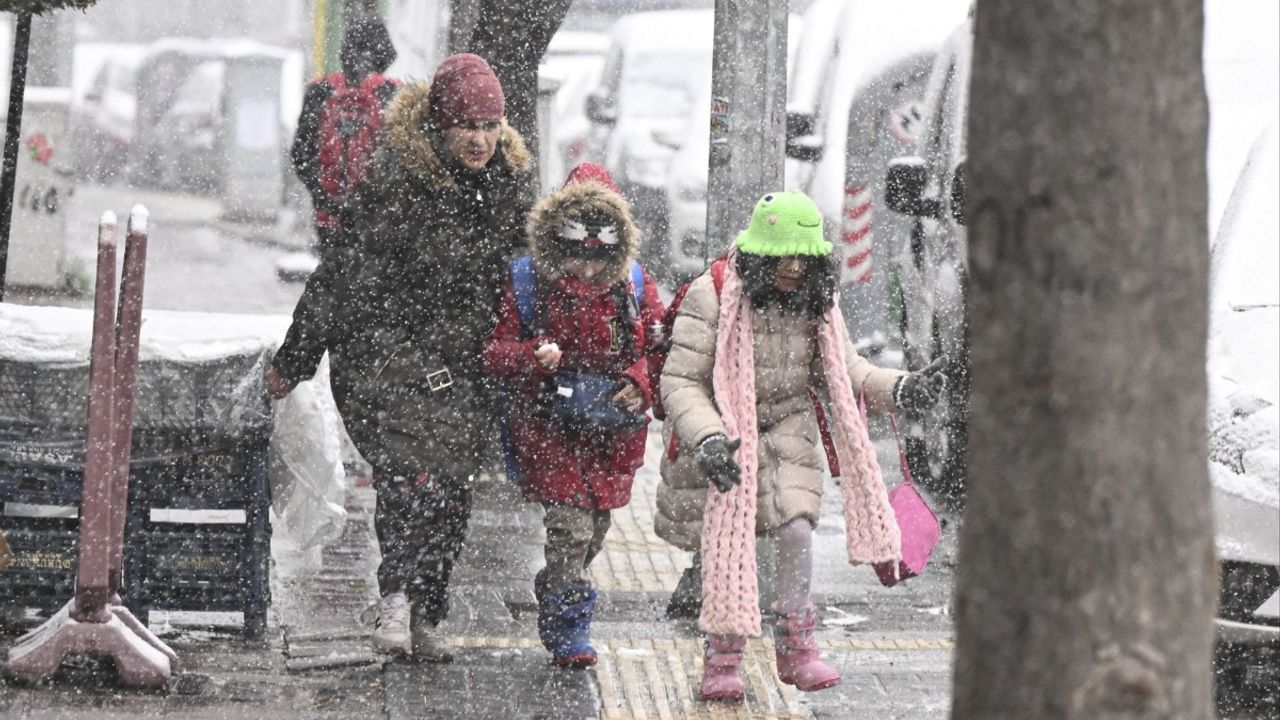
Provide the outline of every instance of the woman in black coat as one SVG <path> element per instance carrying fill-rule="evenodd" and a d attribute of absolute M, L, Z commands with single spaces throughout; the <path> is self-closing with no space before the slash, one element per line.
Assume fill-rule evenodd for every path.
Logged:
<path fill-rule="evenodd" d="M 476 55 L 462 54 L 446 58 L 431 81 L 403 87 L 386 111 L 383 142 L 374 159 L 372 174 L 357 197 L 354 227 L 358 237 L 357 269 L 335 295 L 334 312 L 341 314 L 330 335 L 332 386 L 347 430 L 363 456 L 373 465 L 377 503 L 375 525 L 383 557 L 378 576 L 382 598 L 373 644 L 379 651 L 409 653 L 426 660 L 448 660 L 448 651 L 434 627 L 447 615 L 448 580 L 465 535 L 470 508 L 469 478 L 480 470 L 495 412 L 492 390 L 479 370 L 480 345 L 493 329 L 497 302 L 513 251 L 523 245 L 524 222 L 535 195 L 532 160 L 518 133 L 503 120 L 503 91 L 488 64 Z M 268 374 L 268 385 L 292 387 L 279 356 Z"/>

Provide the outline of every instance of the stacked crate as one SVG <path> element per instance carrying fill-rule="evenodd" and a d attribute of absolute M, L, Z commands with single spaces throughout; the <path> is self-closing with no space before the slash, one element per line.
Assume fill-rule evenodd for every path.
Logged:
<path fill-rule="evenodd" d="M 135 463 L 131 474 L 125 555 L 125 601 L 138 618 L 145 618 L 151 609 L 243 612 L 245 635 L 256 640 L 264 634 L 270 597 L 269 578 L 271 528 L 268 515 L 270 497 L 267 473 L 267 435 L 250 435 L 235 442 L 191 452 Z"/>
<path fill-rule="evenodd" d="M 143 363 L 139 370 L 124 554 L 123 601 L 144 622 L 150 609 L 242 612 L 246 636 L 258 639 L 265 630 L 269 591 L 270 538 L 267 451 L 271 425 L 265 395 L 254 381 L 261 376 L 261 358 L 238 356 L 199 363 Z M 54 366 L 0 359 L 0 523 L 15 555 L 15 562 L 0 574 L 0 614 L 11 617 L 30 608 L 47 614 L 73 597 L 79 514 L 83 478 L 86 365 Z"/>
<path fill-rule="evenodd" d="M 78 546 L 78 524 L 77 515 L 83 473 L 0 462 L 0 524 L 14 558 L 13 563 L 0 574 L 0 596 L 7 605 L 5 616 L 11 618 L 27 607 L 47 612 L 64 605 L 75 594 L 74 572 Z"/>

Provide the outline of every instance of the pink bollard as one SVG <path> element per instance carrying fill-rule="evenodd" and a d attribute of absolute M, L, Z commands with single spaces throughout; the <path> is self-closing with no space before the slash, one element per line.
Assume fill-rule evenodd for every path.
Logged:
<path fill-rule="evenodd" d="M 131 444 L 133 399 L 141 321 L 141 304 L 147 233 L 146 209 L 136 205 L 131 215 L 117 327 L 115 275 L 116 219 L 113 213 L 104 213 L 99 225 L 99 246 L 90 370 L 90 391 L 76 597 L 45 623 L 18 639 L 9 651 L 5 671 L 10 676 L 35 683 L 52 677 L 69 653 L 112 658 L 124 686 L 159 687 L 167 682 L 177 655 L 118 602 Z"/>
<path fill-rule="evenodd" d="M 111 479 L 111 526 L 108 564 L 109 586 L 112 603 L 119 606 L 123 557 L 124 532 L 128 499 L 134 409 L 148 234 L 148 212 L 142 205 L 134 205 L 127 226 L 127 236 L 115 326 L 117 342 L 115 350 L 114 407 L 113 419 L 114 429 L 112 445 L 115 457 Z"/>
<path fill-rule="evenodd" d="M 73 616 L 79 621 L 104 622 L 108 619 L 109 581 L 113 460 L 116 340 L 115 318 L 116 300 L 115 263 L 117 246 L 115 214 L 109 212 L 104 214 L 99 226 L 97 265 L 90 362 L 88 415 L 76 585 L 77 589 Z"/>

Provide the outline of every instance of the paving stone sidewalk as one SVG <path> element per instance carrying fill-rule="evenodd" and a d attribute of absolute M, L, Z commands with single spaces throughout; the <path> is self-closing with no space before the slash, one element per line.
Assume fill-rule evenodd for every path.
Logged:
<path fill-rule="evenodd" d="M 274 552 L 272 617 L 266 640 L 248 643 L 239 637 L 236 616 L 156 613 L 152 624 L 181 655 L 172 683 L 163 693 L 141 693 L 115 687 L 109 670 L 85 663 L 45 686 L 0 685 L 0 717 L 362 718 L 945 718 L 948 710 L 951 645 L 949 532 L 936 565 L 924 576 L 894 589 L 881 588 L 868 568 L 850 568 L 843 558 L 843 529 L 836 485 L 827 487 L 824 515 L 815 535 L 815 599 L 824 620 L 818 634 L 825 658 L 843 672 L 841 686 L 808 695 L 776 681 L 770 638 L 752 639 L 745 659 L 748 699 L 740 706 L 698 702 L 695 691 L 701 674 L 701 638 L 693 621 L 667 621 L 662 615 L 668 597 L 689 558 L 652 535 L 658 442 L 653 441 L 630 506 L 615 513 L 614 528 L 591 573 L 601 596 L 593 632 L 601 658 L 596 668 L 580 671 L 553 670 L 537 640 L 531 578 L 541 564 L 543 534 L 538 506 L 523 503 L 501 476 L 478 478 L 470 535 L 456 574 L 450 619 L 442 626 L 456 649 L 456 662 L 444 666 L 385 659 L 368 652 L 369 608 L 376 598 L 377 551 L 370 522 L 374 495 L 368 487 L 352 488 L 348 500 L 349 519 L 342 537 L 307 562 L 279 542 Z M 881 442 L 880 455 L 888 478 L 896 467 L 896 452 Z"/>

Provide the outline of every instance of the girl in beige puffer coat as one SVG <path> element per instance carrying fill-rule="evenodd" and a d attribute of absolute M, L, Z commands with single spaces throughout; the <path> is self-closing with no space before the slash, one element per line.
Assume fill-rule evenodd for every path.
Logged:
<path fill-rule="evenodd" d="M 701 694 L 704 699 L 741 699 L 744 690 L 737 672 L 746 635 L 760 634 L 754 559 L 754 535 L 769 533 L 777 545 L 777 658 L 780 678 L 804 691 L 837 685 L 839 673 L 819 661 L 813 635 L 816 620 L 810 598 L 812 529 L 819 519 L 823 473 L 818 430 L 810 389 L 830 398 L 836 412 L 832 429 L 842 469 L 850 560 L 866 564 L 897 558 L 899 536 L 876 459 L 853 399 L 861 391 L 873 410 L 908 404 L 922 409 L 937 400 L 943 377 L 934 367 L 916 375 L 877 367 L 854 352 L 835 300 L 835 273 L 829 259 L 831 245 L 823 239 L 820 213 L 809 198 L 797 192 L 767 194 L 755 207 L 750 228 L 739 236 L 723 270 L 724 280 L 719 292 L 710 272 L 694 281 L 683 300 L 673 329 L 672 347 L 661 377 L 661 393 L 667 416 L 663 440 L 679 437 L 675 458 L 664 458 L 658 497 L 657 533 L 680 548 L 702 551 L 704 598 L 700 625 L 709 637 Z"/>

